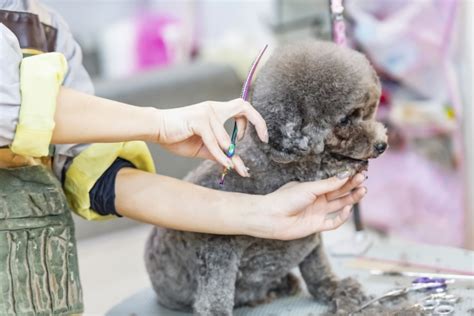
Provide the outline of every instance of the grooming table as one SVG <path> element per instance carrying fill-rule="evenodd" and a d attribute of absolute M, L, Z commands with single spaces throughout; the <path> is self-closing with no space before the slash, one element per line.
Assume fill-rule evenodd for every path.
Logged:
<path fill-rule="evenodd" d="M 144 226 L 79 242 L 79 258 L 85 298 L 86 314 L 127 315 L 151 315 L 182 316 L 190 314 L 171 311 L 160 306 L 156 300 L 156 296 L 149 284 L 143 262 L 143 246 L 150 229 Z M 363 260 L 353 258 L 329 257 L 336 274 L 341 277 L 351 276 L 359 280 L 368 294 L 379 294 L 396 287 L 409 285 L 413 278 L 401 277 L 373 276 L 369 272 L 368 267 L 379 268 L 382 264 L 377 264 L 373 259 L 381 259 L 393 261 L 406 261 L 417 264 L 441 267 L 445 269 L 474 272 L 474 252 L 446 247 L 425 245 L 406 241 L 392 237 L 382 237 L 374 233 L 369 233 L 375 243 L 364 256 L 372 260 Z M 286 315 L 317 315 L 327 311 L 327 307 L 314 301 L 304 288 L 301 294 L 296 296 L 277 300 L 271 303 L 253 308 L 246 307 L 235 310 L 235 315 L 267 316 Z M 474 282 L 458 281 L 449 285 L 449 292 L 459 296 L 463 299 L 456 305 L 456 315 L 474 315 Z M 352 224 L 346 224 L 341 229 L 323 234 L 326 246 L 330 248 L 343 238 L 350 238 L 352 231 Z M 410 298 L 422 298 L 424 294 L 413 294 Z"/>

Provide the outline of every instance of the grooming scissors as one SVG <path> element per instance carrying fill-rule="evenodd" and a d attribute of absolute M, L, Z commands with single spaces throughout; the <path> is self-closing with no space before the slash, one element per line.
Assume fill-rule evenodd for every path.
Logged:
<path fill-rule="evenodd" d="M 428 289 L 434 289 L 451 282 L 450 280 L 440 280 L 441 281 L 425 282 L 415 282 L 411 286 L 403 288 L 393 290 L 389 291 L 384 294 L 369 301 L 365 303 L 357 309 L 354 313 L 360 312 L 367 307 L 377 302 L 386 298 L 393 297 L 397 297 L 406 294 L 410 292 L 423 290 Z"/>
<path fill-rule="evenodd" d="M 421 308 L 424 312 L 433 313 L 433 315 L 450 315 L 454 314 L 454 304 L 460 299 L 456 296 L 451 294 L 446 293 L 447 287 L 447 283 L 455 281 L 453 280 L 447 280 L 443 278 L 423 277 L 419 277 L 412 282 L 412 284 L 424 284 L 432 282 L 439 282 L 438 286 L 431 287 L 426 289 L 428 291 L 434 290 L 437 292 L 430 294 L 424 298 L 420 302 L 414 305 Z"/>
<path fill-rule="evenodd" d="M 445 292 L 441 292 L 437 293 L 433 293 L 424 298 L 418 303 L 414 305 L 421 308 L 424 311 L 422 312 L 431 313 L 434 315 L 450 315 L 454 314 L 455 309 L 453 305 L 459 301 L 459 297 Z"/>
<path fill-rule="evenodd" d="M 253 76 L 255 72 L 257 66 L 260 60 L 269 45 L 267 43 L 260 52 L 257 57 L 254 61 L 252 65 L 245 81 L 243 85 L 241 93 L 241 97 L 244 101 L 248 101 L 249 88 L 250 88 Z M 237 122 L 235 120 L 231 138 L 231 143 L 226 153 L 227 157 L 232 158 L 235 153 L 237 136 L 238 132 Z M 229 172 L 230 168 L 224 168 L 219 181 L 220 186 L 224 184 L 224 179 L 228 172 Z"/>
<path fill-rule="evenodd" d="M 413 281 L 412 282 L 413 285 L 420 284 L 434 283 L 435 284 L 437 283 L 438 285 L 425 289 L 428 291 L 439 289 L 446 289 L 447 287 L 447 283 L 451 283 L 455 281 L 453 280 L 448 280 L 444 278 L 423 277 L 422 277 L 418 277 Z"/>

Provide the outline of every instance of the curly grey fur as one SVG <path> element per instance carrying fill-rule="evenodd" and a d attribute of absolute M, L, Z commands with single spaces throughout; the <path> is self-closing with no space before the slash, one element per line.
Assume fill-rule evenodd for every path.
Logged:
<path fill-rule="evenodd" d="M 380 83 L 374 71 L 364 56 L 350 49 L 338 47 L 332 43 L 312 41 L 280 48 L 273 54 L 258 76 L 253 94 L 252 103 L 268 123 L 270 140 L 268 145 L 258 141 L 254 128 L 249 128 L 243 141 L 238 144 L 237 149 L 252 173 L 252 178 L 244 178 L 232 173 L 227 176 L 224 187 L 220 187 L 217 182 L 222 168 L 211 161 L 204 162 L 187 176 L 186 180 L 215 189 L 256 194 L 270 193 L 290 181 L 306 181 L 322 179 L 332 176 L 343 170 L 349 170 L 353 174 L 367 167 L 367 160 L 380 154 L 373 149 L 376 144 L 386 142 L 385 128 L 374 120 L 380 94 Z M 334 312 L 342 296 L 347 296 L 347 284 L 350 280 L 339 281 L 332 273 L 324 252 L 321 239 L 319 234 L 292 241 L 267 240 L 244 236 L 223 236 L 176 231 L 157 227 L 153 230 L 146 246 L 146 266 L 160 303 L 168 308 L 193 312 L 199 315 L 231 315 L 234 307 L 259 304 L 280 296 L 292 295 L 298 291 L 298 284 L 288 271 L 298 266 L 310 292 L 318 301 L 332 303 Z M 349 302 L 355 309 L 365 297 L 357 284 L 351 288 Z"/>

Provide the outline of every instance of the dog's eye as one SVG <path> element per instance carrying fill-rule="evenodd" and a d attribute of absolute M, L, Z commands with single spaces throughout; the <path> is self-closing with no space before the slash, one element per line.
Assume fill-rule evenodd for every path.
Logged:
<path fill-rule="evenodd" d="M 339 125 L 344 126 L 348 125 L 351 121 L 349 117 L 347 116 L 343 118 L 342 118 L 339 123 Z"/>

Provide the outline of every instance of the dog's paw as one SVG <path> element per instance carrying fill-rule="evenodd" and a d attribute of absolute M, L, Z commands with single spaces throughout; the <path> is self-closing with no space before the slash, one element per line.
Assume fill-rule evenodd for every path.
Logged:
<path fill-rule="evenodd" d="M 300 286 L 299 281 L 292 273 L 288 273 L 285 277 L 282 278 L 280 282 L 270 289 L 269 293 L 268 294 L 271 299 L 275 299 L 284 297 L 291 296 L 298 294 L 301 290 Z"/>
<path fill-rule="evenodd" d="M 340 315 L 348 315 L 356 310 L 367 300 L 367 296 L 365 295 L 359 282 L 352 278 L 346 278 L 336 282 L 336 286 L 334 289 L 333 295 L 331 299 L 331 310 L 333 314 Z"/>

